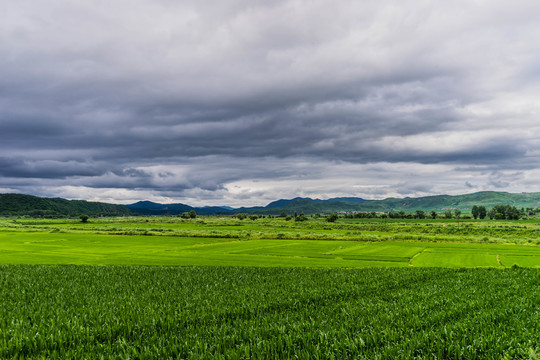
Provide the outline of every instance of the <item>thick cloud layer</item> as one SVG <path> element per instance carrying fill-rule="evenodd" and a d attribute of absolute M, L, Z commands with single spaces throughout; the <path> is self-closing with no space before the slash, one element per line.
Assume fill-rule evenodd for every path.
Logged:
<path fill-rule="evenodd" d="M 128 203 L 142 199 L 193 204 L 256 205 L 286 196 L 358 196 L 370 198 L 468 192 L 490 189 L 512 191 L 540 191 L 536 182 L 540 157 L 539 84 L 540 47 L 535 38 L 540 29 L 537 19 L 540 3 L 532 1 L 458 1 L 441 3 L 410 1 L 347 1 L 336 4 L 325 1 L 198 1 L 138 0 L 107 2 L 100 1 L 22 0 L 3 3 L 0 41 L 0 191 Z"/>

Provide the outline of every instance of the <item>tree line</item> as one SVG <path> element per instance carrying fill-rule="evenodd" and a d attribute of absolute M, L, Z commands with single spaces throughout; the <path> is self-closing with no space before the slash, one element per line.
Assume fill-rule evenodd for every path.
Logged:
<path fill-rule="evenodd" d="M 461 209 L 447 209 L 441 213 L 434 210 L 428 212 L 423 210 L 417 210 L 413 213 L 407 213 L 403 210 L 397 211 L 391 211 L 387 213 L 378 213 L 374 211 L 338 214 L 334 212 L 323 216 L 329 222 L 334 222 L 340 218 L 373 218 L 412 219 L 435 219 L 439 218 L 452 219 L 471 219 L 471 214 L 474 219 L 483 219 L 488 218 L 492 220 L 517 220 L 526 216 L 532 212 L 535 214 L 539 212 L 533 212 L 537 209 L 518 209 L 514 206 L 508 205 L 496 205 L 488 210 L 484 205 L 474 205 L 471 210 L 471 213 L 463 216 Z M 298 215 L 295 211 L 294 216 L 290 215 L 283 211 L 279 216 L 267 215 L 268 218 L 283 218 L 286 220 L 293 220 L 297 222 L 307 221 L 309 218 L 302 213 Z M 254 220 L 266 217 L 263 215 L 250 215 L 246 213 L 240 213 L 235 215 L 240 221 L 247 218 Z M 322 215 L 318 213 L 310 216 L 313 218 L 320 218 Z M 183 215 L 188 218 L 188 213 L 184 213 Z"/>
<path fill-rule="evenodd" d="M 413 213 L 406 213 L 403 211 L 391 211 L 388 213 L 378 214 L 374 212 L 360 212 L 352 214 L 345 214 L 344 218 L 382 218 L 405 219 L 425 219 L 430 218 L 434 219 L 442 217 L 448 219 L 457 218 L 455 219 L 460 219 L 462 215 L 462 211 L 459 209 L 447 209 L 442 214 L 435 211 L 427 212 L 423 210 L 417 210 Z M 518 209 L 514 206 L 508 205 L 497 205 L 488 210 L 485 206 L 474 205 L 471 210 L 471 214 L 474 219 L 485 219 L 487 216 L 489 219 L 502 220 L 517 220 L 524 216 L 531 213 L 533 209 Z M 462 218 L 470 218 L 470 216 L 465 216 Z"/>

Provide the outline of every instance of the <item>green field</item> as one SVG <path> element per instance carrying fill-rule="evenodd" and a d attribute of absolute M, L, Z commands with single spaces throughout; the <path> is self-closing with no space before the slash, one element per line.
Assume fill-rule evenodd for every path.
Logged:
<path fill-rule="evenodd" d="M 234 266 L 339 267 L 491 267 L 505 268 L 515 265 L 526 267 L 540 267 L 540 247 L 509 244 L 485 244 L 403 241 L 368 242 L 335 240 L 243 239 L 133 235 L 129 236 L 70 233 L 21 233 L 5 232 L 0 234 L 0 262 L 4 264 L 58 264 L 123 265 Z"/>
<path fill-rule="evenodd" d="M 303 223 L 278 219 L 241 220 L 223 217 L 204 217 L 188 220 L 170 217 L 92 219 L 86 224 L 74 219 L 47 220 L 18 218 L 0 219 L 0 359 L 480 359 L 538 359 L 540 355 L 540 271 L 540 224 L 535 221 L 480 221 L 341 219 L 332 224 L 314 217 Z"/>
<path fill-rule="evenodd" d="M 515 266 L 540 268 L 540 225 L 534 222 L 521 223 L 480 221 L 464 223 L 427 221 L 383 222 L 379 220 L 357 220 L 343 219 L 332 225 L 319 218 L 302 223 L 277 219 L 239 220 L 232 218 L 207 217 L 191 220 L 163 217 L 159 218 L 122 218 L 96 219 L 84 224 L 74 220 L 3 220 L 0 224 L 0 264 L 67 264 L 112 265 L 240 266 L 351 268 L 364 267 L 480 267 L 505 268 Z"/>
<path fill-rule="evenodd" d="M 330 269 L 215 267 L 125 267 L 0 265 L 0 359 L 11 359 L 267 359 L 537 359 L 540 352 L 540 308 L 540 272 L 529 269 L 496 270 L 492 269 L 461 270 L 436 268 L 426 269 Z"/>

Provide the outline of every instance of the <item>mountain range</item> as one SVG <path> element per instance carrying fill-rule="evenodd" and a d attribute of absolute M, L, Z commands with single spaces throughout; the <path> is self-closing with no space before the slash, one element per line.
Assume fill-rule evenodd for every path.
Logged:
<path fill-rule="evenodd" d="M 510 205 L 520 208 L 540 208 L 540 193 L 514 193 L 485 191 L 476 193 L 453 196 L 449 195 L 440 195 L 412 198 L 389 198 L 382 200 L 368 200 L 357 197 L 341 197 L 324 200 L 301 197 L 290 199 L 282 199 L 272 202 L 265 206 L 233 208 L 227 207 L 193 207 L 183 204 L 160 204 L 144 201 L 126 206 L 135 213 L 150 215 L 159 215 L 168 214 L 172 215 L 187 211 L 194 210 L 199 214 L 220 214 L 241 213 L 268 214 L 277 215 L 283 212 L 290 214 L 295 212 L 308 214 L 338 212 L 372 211 L 381 212 L 399 211 L 412 212 L 418 209 L 429 211 L 433 210 L 441 212 L 450 209 L 458 209 L 469 212 L 473 205 L 492 207 L 499 204 Z"/>
<path fill-rule="evenodd" d="M 338 212 L 367 212 L 372 211 L 379 212 L 402 211 L 410 213 L 419 210 L 429 211 L 434 210 L 440 212 L 450 209 L 459 209 L 465 212 L 469 212 L 473 205 L 492 207 L 499 204 L 510 205 L 520 208 L 540 208 L 540 193 L 514 193 L 485 191 L 469 194 L 452 196 L 448 195 L 440 195 L 412 198 L 389 198 L 382 200 L 368 200 L 357 197 L 341 197 L 324 200 L 301 197 L 290 199 L 281 199 L 270 203 L 265 206 L 233 208 L 226 206 L 215 206 L 193 207 L 183 203 L 169 204 L 161 204 L 149 201 L 141 201 L 127 205 L 120 205 L 55 198 L 43 198 L 29 195 L 15 194 L 0 194 L 0 216 L 20 216 L 24 215 L 45 217 L 78 216 L 83 213 L 92 216 L 160 215 L 176 215 L 193 210 L 202 215 L 213 214 L 224 214 L 247 213 L 273 215 L 284 213 L 291 214 L 295 212 L 307 214 Z"/>

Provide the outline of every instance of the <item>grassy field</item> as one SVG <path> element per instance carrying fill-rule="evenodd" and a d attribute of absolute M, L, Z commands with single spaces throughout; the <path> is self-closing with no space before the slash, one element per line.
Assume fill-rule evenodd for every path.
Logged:
<path fill-rule="evenodd" d="M 420 359 L 537 359 L 540 352 L 540 310 L 540 272 L 529 269 L 485 269 L 463 270 L 434 268 L 426 269 L 331 269 L 212 267 L 150 267 L 40 266 L 0 265 L 0 358 L 5 359 L 158 359 Z"/>
<path fill-rule="evenodd" d="M 540 227 L 538 220 L 506 221 L 339 219 L 336 224 L 312 218 L 304 223 L 275 219 L 242 220 L 222 217 L 204 217 L 190 220 L 168 217 L 133 218 L 99 218 L 84 224 L 77 220 L 0 219 L 0 305 L 0 359 L 426 359 L 538 359 L 540 355 L 540 271 Z"/>
<path fill-rule="evenodd" d="M 168 217 L 151 218 L 116 218 L 94 219 L 89 223 L 72 220 L 5 219 L 0 222 L 0 264 L 68 264 L 113 265 L 242 266 L 351 268 L 362 267 L 485 267 L 502 268 L 515 266 L 540 268 L 540 225 L 537 221 L 501 222 L 485 220 L 464 222 L 424 220 L 392 221 L 352 219 L 342 219 L 332 224 L 320 219 L 297 223 L 280 219 L 237 220 L 233 218 L 207 217 L 190 220 Z"/>

